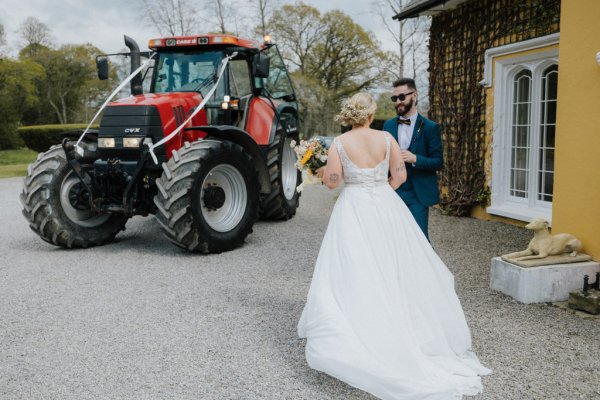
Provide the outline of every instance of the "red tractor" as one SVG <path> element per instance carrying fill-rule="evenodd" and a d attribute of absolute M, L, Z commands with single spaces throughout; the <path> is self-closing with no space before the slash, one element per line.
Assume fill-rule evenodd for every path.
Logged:
<path fill-rule="evenodd" d="M 67 134 L 62 143 L 39 155 L 37 161 L 30 165 L 21 196 L 24 214 L 32 230 L 47 242 L 68 248 L 93 246 L 112 241 L 132 216 L 154 214 L 168 239 L 189 251 L 206 253 L 226 251 L 241 245 L 257 219 L 284 220 L 294 216 L 299 203 L 298 185 L 302 177 L 295 166 L 296 158 L 290 142 L 298 139 L 298 108 L 293 88 L 284 63 L 275 45 L 261 44 L 227 35 L 201 35 L 150 40 L 149 47 L 153 52 L 145 53 L 154 59 L 149 92 L 142 95 L 142 77 L 138 73 L 131 81 L 132 96 L 108 104 L 103 113 L 98 130 L 89 130 L 78 143 L 77 136 Z M 132 76 L 141 64 L 139 46 L 126 36 L 125 41 L 130 50 Z M 100 79 L 108 77 L 108 64 L 105 56 L 97 59 Z M 177 133 L 163 145 L 155 146 L 178 129 Z"/>

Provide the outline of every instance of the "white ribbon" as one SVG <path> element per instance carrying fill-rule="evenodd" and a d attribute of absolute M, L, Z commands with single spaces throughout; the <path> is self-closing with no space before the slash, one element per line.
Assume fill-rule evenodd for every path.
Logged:
<path fill-rule="evenodd" d="M 192 119 L 193 117 L 197 115 L 200 110 L 202 110 L 215 91 L 223 75 L 227 65 L 230 59 L 235 57 L 239 53 L 235 52 L 230 55 L 225 57 L 221 62 L 222 65 L 216 82 L 209 92 L 206 95 L 202 101 L 190 116 L 171 133 L 158 142 L 150 145 L 148 145 L 149 151 L 154 163 L 158 165 L 158 160 L 153 149 L 169 141 L 182 130 L 184 126 L 188 124 Z"/>
<path fill-rule="evenodd" d="M 114 96 L 128 83 L 140 72 L 148 65 L 156 53 L 153 53 L 143 65 L 142 65 L 129 75 L 111 94 L 106 100 L 97 112 L 80 137 L 75 145 L 75 149 L 77 153 L 83 156 L 83 148 L 79 144 L 83 138 L 84 138 L 90 127 L 99 115 Z"/>

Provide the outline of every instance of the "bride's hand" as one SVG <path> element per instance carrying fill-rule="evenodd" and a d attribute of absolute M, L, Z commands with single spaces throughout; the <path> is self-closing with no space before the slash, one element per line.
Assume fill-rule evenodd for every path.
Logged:
<path fill-rule="evenodd" d="M 324 166 L 316 170 L 317 175 L 322 181 L 323 179 L 323 178 L 325 170 L 326 167 Z"/>

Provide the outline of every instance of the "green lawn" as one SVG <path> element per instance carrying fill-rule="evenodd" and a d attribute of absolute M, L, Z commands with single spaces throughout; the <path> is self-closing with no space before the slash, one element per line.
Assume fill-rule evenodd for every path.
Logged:
<path fill-rule="evenodd" d="M 0 150 L 0 178 L 4 178 L 21 176 L 25 176 L 27 172 L 27 166 L 37 158 L 37 153 L 26 148 L 15 150 Z"/>

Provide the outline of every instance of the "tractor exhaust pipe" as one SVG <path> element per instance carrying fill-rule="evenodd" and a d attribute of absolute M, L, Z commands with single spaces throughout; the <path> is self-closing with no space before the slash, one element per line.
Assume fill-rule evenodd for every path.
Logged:
<path fill-rule="evenodd" d="M 125 44 L 130 50 L 131 73 L 141 66 L 140 57 L 140 52 L 138 44 L 131 38 L 126 35 L 124 35 Z M 138 95 L 143 93 L 142 77 L 140 72 L 130 82 L 132 95 Z"/>

